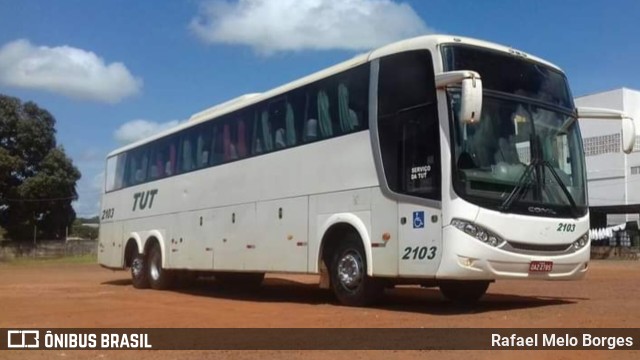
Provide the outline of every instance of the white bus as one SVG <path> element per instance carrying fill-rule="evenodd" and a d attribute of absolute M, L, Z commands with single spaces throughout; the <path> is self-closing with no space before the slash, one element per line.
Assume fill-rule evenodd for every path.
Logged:
<path fill-rule="evenodd" d="M 576 110 L 565 75 L 557 66 L 520 51 L 483 41 L 449 36 L 424 36 L 391 44 L 266 92 L 246 95 L 196 114 L 180 126 L 109 153 L 106 163 L 106 186 L 102 202 L 98 263 L 110 269 L 130 268 L 135 288 L 167 289 L 185 275 L 209 272 L 227 286 L 254 286 L 260 284 L 266 272 L 320 274 L 320 287 L 331 288 L 341 304 L 361 306 L 374 302 L 386 288 L 400 283 L 439 287 L 445 297 L 456 302 L 475 302 L 485 293 L 490 283 L 498 279 L 574 280 L 584 277 L 590 256 L 589 227 L 584 156 L 577 116 L 623 118 L 625 151 L 633 147 L 633 121 L 613 111 Z"/>

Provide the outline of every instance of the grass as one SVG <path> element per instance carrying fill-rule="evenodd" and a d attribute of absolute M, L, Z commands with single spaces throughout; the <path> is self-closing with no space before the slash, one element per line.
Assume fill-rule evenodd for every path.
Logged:
<path fill-rule="evenodd" d="M 58 264 L 97 264 L 97 255 L 81 255 L 79 256 L 70 256 L 55 258 L 44 258 L 21 257 L 5 262 L 5 264 L 21 266 L 53 265 Z"/>

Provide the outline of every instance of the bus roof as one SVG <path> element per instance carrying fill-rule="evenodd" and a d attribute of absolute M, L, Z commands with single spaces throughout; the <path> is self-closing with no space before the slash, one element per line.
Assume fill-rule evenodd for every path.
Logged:
<path fill-rule="evenodd" d="M 562 72 L 560 68 L 549 62 L 513 48 L 477 39 L 448 35 L 425 35 L 392 43 L 366 53 L 358 55 L 350 59 L 262 93 L 252 93 L 239 96 L 194 114 L 186 121 L 172 128 L 116 149 L 106 156 L 109 157 L 195 125 L 201 122 L 221 116 L 287 92 L 294 89 L 344 71 L 377 58 L 400 52 L 428 48 L 436 48 L 445 44 L 464 44 L 486 48 L 513 54 L 514 52 L 525 55 L 527 59 L 538 62 Z"/>

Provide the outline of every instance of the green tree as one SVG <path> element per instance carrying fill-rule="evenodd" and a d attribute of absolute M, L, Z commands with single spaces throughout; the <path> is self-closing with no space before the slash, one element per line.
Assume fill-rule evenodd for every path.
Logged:
<path fill-rule="evenodd" d="M 0 94 L 0 224 L 7 232 L 6 237 L 17 240 L 32 239 L 34 224 L 38 226 L 38 237 L 49 239 L 61 238 L 65 236 L 66 228 L 73 223 L 76 215 L 70 203 L 77 197 L 76 184 L 80 177 L 80 173 L 67 156 L 61 146 L 57 146 L 55 138 L 55 119 L 49 112 L 32 102 L 23 103 L 18 99 Z"/>

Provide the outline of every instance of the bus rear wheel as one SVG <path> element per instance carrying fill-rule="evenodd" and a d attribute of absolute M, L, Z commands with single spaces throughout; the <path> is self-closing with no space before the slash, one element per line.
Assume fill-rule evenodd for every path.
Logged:
<path fill-rule="evenodd" d="M 445 298 L 458 305 L 473 305 L 485 294 L 491 281 L 477 281 L 445 281 L 440 283 L 439 286 L 441 292 Z"/>
<path fill-rule="evenodd" d="M 361 241 L 355 237 L 351 237 L 339 244 L 334 254 L 331 264 L 331 287 L 336 297 L 341 304 L 349 306 L 365 306 L 373 304 L 380 298 L 384 291 L 384 286 L 380 281 L 367 275 L 367 265 L 365 252 Z"/>
<path fill-rule="evenodd" d="M 147 261 L 148 277 L 151 289 L 162 290 L 170 288 L 173 282 L 173 273 L 170 271 L 162 267 L 162 253 L 160 248 L 156 243 L 150 247 Z"/>
<path fill-rule="evenodd" d="M 133 287 L 139 289 L 144 289 L 150 286 L 148 275 L 147 263 L 144 256 L 140 254 L 136 254 L 133 259 L 130 268 Z"/>

